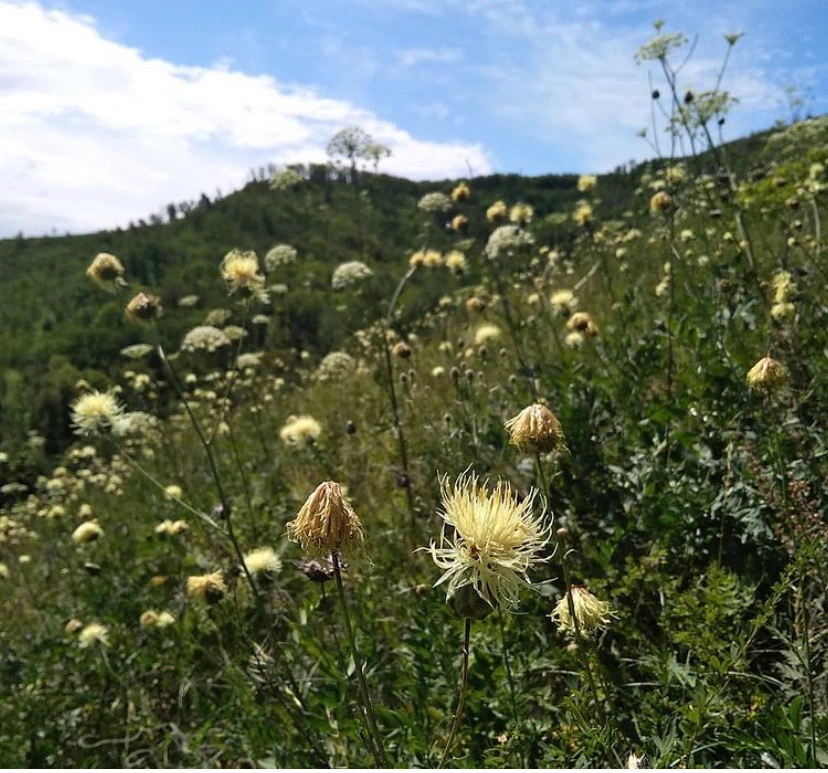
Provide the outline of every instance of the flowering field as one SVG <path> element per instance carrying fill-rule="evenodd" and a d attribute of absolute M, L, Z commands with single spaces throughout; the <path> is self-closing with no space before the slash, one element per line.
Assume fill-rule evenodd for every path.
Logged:
<path fill-rule="evenodd" d="M 75 273 L 97 305 L 117 308 L 117 322 L 71 344 L 88 352 L 48 367 L 78 376 L 54 397 L 55 410 L 40 432 L 13 424 L 26 405 L 26 390 L 5 373 L 0 500 L 0 763 L 9 766 L 588 767 L 811 767 L 828 763 L 828 627 L 825 568 L 828 501 L 828 299 L 824 233 L 828 119 L 801 120 L 740 145 L 717 141 L 731 101 L 725 91 L 685 92 L 670 62 L 684 40 L 661 34 L 638 52 L 664 74 L 649 135 L 657 160 L 612 176 L 570 178 L 556 207 L 526 180 L 526 197 L 516 181 L 450 181 L 403 197 L 390 215 L 378 201 L 389 181 L 374 172 L 383 151 L 358 130 L 344 130 L 329 147 L 337 178 L 318 183 L 296 169 L 279 171 L 265 189 L 270 207 L 297 206 L 306 232 L 338 206 L 350 222 L 349 243 L 335 263 L 304 265 L 311 246 L 276 239 L 258 254 L 243 234 L 187 286 L 188 263 L 166 284 L 135 276 L 104 234 Z M 206 228 L 198 254 L 213 250 Z M 94 359 L 117 342 L 120 355 Z M 412 239 L 399 248 L 390 232 Z"/>

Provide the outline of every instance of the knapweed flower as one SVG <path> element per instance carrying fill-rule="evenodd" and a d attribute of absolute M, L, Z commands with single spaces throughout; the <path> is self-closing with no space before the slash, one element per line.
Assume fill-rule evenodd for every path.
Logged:
<path fill-rule="evenodd" d="M 333 290 L 340 290 L 352 286 L 373 275 L 373 271 L 362 261 L 349 261 L 337 266 L 333 273 L 331 284 Z"/>
<path fill-rule="evenodd" d="M 460 474 L 452 488 L 447 477 L 442 480 L 442 507 L 440 514 L 444 521 L 439 546 L 432 542 L 428 549 L 434 561 L 444 572 L 435 585 L 447 584 L 447 598 L 451 598 L 461 589 L 469 586 L 493 608 L 513 609 L 518 605 L 521 586 L 532 586 L 527 573 L 531 566 L 543 560 L 541 554 L 549 541 L 551 521 L 547 524 L 543 513 L 535 517 L 533 512 L 537 493 L 534 489 L 528 498 L 519 503 L 507 482 L 500 480 L 493 490 L 480 483 L 476 474 Z"/>
<path fill-rule="evenodd" d="M 565 289 L 554 291 L 550 298 L 550 304 L 554 312 L 561 314 L 571 314 L 577 306 L 577 298 L 571 290 Z"/>
<path fill-rule="evenodd" d="M 552 411 L 546 406 L 538 402 L 524 409 L 517 415 L 505 423 L 505 428 L 510 432 L 510 443 L 523 452 L 536 454 L 550 452 L 561 447 L 564 440 L 562 425 Z"/>
<path fill-rule="evenodd" d="M 497 339 L 501 336 L 501 330 L 497 325 L 491 324 L 484 324 L 479 326 L 475 332 L 475 344 L 478 346 Z"/>
<path fill-rule="evenodd" d="M 489 223 L 496 223 L 502 221 L 508 215 L 508 208 L 504 201 L 497 201 L 489 207 L 486 212 L 486 218 Z"/>
<path fill-rule="evenodd" d="M 125 311 L 126 317 L 132 322 L 143 326 L 147 326 L 161 317 L 163 312 L 159 297 L 150 294 L 139 292 L 127 305 Z"/>
<path fill-rule="evenodd" d="M 584 227 L 590 224 L 593 219 L 593 210 L 591 205 L 585 201 L 580 201 L 576 206 L 572 216 L 577 225 Z"/>
<path fill-rule="evenodd" d="M 760 360 L 751 368 L 746 377 L 748 385 L 752 388 L 759 388 L 770 389 L 787 381 L 788 373 L 784 365 L 771 357 L 767 356 Z"/>
<path fill-rule="evenodd" d="M 571 331 L 566 336 L 564 342 L 567 347 L 575 349 L 579 348 L 585 343 L 585 337 L 583 333 L 579 331 Z"/>
<path fill-rule="evenodd" d="M 518 203 L 513 206 L 510 211 L 509 216 L 511 222 L 521 227 L 525 227 L 532 220 L 534 213 L 532 206 L 524 203 Z"/>
<path fill-rule="evenodd" d="M 456 203 L 467 200 L 470 195 L 470 188 L 466 182 L 461 182 L 452 190 L 451 197 L 452 202 Z"/>
<path fill-rule="evenodd" d="M 466 257 L 460 250 L 453 250 L 446 254 L 445 259 L 445 265 L 452 273 L 458 276 L 462 275 L 465 272 L 467 265 Z"/>
<path fill-rule="evenodd" d="M 165 520 L 156 525 L 154 531 L 157 534 L 163 536 L 175 536 L 189 530 L 189 526 L 186 520 L 177 520 L 165 519 Z"/>
<path fill-rule="evenodd" d="M 244 555 L 244 563 L 249 573 L 254 576 L 260 574 L 274 575 L 280 573 L 282 566 L 282 562 L 273 549 L 269 547 L 261 547 L 253 550 Z"/>
<path fill-rule="evenodd" d="M 320 484 L 308 498 L 293 521 L 287 524 L 287 537 L 297 543 L 313 558 L 324 558 L 334 553 L 349 555 L 361 547 L 364 539 L 363 530 L 358 517 L 350 504 L 343 495 L 340 484 L 333 481 L 327 481 Z"/>
<path fill-rule="evenodd" d="M 651 197 L 649 206 L 651 214 L 656 214 L 666 212 L 672 205 L 672 199 L 666 191 L 658 191 Z"/>
<path fill-rule="evenodd" d="M 103 535 L 103 530 L 97 522 L 93 520 L 83 522 L 76 528 L 72 534 L 72 539 L 75 544 L 86 544 L 96 540 Z"/>
<path fill-rule="evenodd" d="M 156 626 L 158 621 L 158 613 L 153 610 L 146 610 L 140 615 L 139 622 L 140 627 L 144 629 L 148 629 Z"/>
<path fill-rule="evenodd" d="M 109 434 L 120 434 L 124 428 L 123 424 L 124 410 L 111 391 L 103 392 L 95 390 L 79 397 L 72 405 L 72 423 L 78 433 L 82 435 Z"/>
<path fill-rule="evenodd" d="M 246 297 L 260 296 L 264 295 L 264 276 L 259 273 L 259 261 L 254 251 L 242 251 L 235 249 L 226 254 L 221 264 L 221 274 L 227 285 L 231 294 L 235 292 L 240 292 Z"/>
<path fill-rule="evenodd" d="M 191 598 L 208 603 L 216 603 L 224 597 L 227 589 L 221 571 L 217 571 L 210 574 L 199 576 L 191 576 L 187 578 L 186 585 L 186 592 Z"/>
<path fill-rule="evenodd" d="M 467 229 L 469 222 L 468 217 L 462 214 L 458 214 L 452 218 L 451 222 L 451 226 L 452 230 L 459 232 L 463 232 Z"/>
<path fill-rule="evenodd" d="M 85 649 L 95 644 L 100 644 L 103 646 L 108 646 L 108 631 L 107 627 L 99 623 L 95 622 L 87 625 L 81 630 L 78 636 L 78 642 L 80 647 Z"/>
<path fill-rule="evenodd" d="M 572 314 L 567 322 L 567 330 L 584 333 L 592 337 L 598 334 L 598 328 L 588 312 L 577 312 Z"/>
<path fill-rule="evenodd" d="M 585 174 L 580 176 L 577 182 L 577 190 L 582 193 L 592 192 L 597 185 L 597 176 Z"/>
<path fill-rule="evenodd" d="M 486 302 L 481 298 L 474 296 L 467 300 L 465 304 L 466 308 L 469 312 L 482 312 L 486 307 Z"/>
<path fill-rule="evenodd" d="M 168 611 L 163 611 L 158 614 L 158 616 L 155 627 L 160 628 L 164 628 L 169 626 L 175 623 L 175 617 Z"/>
<path fill-rule="evenodd" d="M 287 421 L 280 431 L 280 436 L 281 440 L 289 445 L 293 445 L 310 446 L 316 441 L 321 433 L 322 428 L 319 422 L 309 415 L 293 416 L 288 417 Z"/>
<path fill-rule="evenodd" d="M 64 631 L 67 635 L 72 636 L 76 634 L 82 630 L 84 626 L 82 621 L 76 618 L 71 618 L 73 619 L 68 620 L 64 626 Z"/>
<path fill-rule="evenodd" d="M 585 588 L 581 586 L 573 586 L 570 590 L 574 619 L 570 607 L 568 593 L 559 601 L 550 616 L 562 632 L 576 633 L 582 635 L 589 635 L 608 624 L 613 616 L 608 603 L 601 601 Z"/>
<path fill-rule="evenodd" d="M 110 292 L 115 292 L 118 288 L 127 285 L 123 278 L 124 272 L 124 267 L 118 258 L 108 253 L 99 253 L 93 260 L 86 272 L 91 279 L 102 288 Z"/>
<path fill-rule="evenodd" d="M 425 249 L 416 251 L 412 254 L 409 260 L 410 267 L 421 266 L 431 268 L 438 267 L 443 264 L 443 256 L 439 251 L 431 249 Z"/>

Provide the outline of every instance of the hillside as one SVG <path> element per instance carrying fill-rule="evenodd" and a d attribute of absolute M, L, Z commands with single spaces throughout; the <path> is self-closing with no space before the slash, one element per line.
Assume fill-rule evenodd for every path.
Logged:
<path fill-rule="evenodd" d="M 0 764 L 25 766 L 366 767 L 699 767 L 807 767 L 828 764 L 828 626 L 824 570 L 828 537 L 828 298 L 824 236 L 828 120 L 824 116 L 687 158 L 602 177 L 494 177 L 418 184 L 381 175 L 329 179 L 318 170 L 286 192 L 258 182 L 169 222 L 96 235 L 0 242 L 4 384 L 0 503 Z M 129 289 L 111 295 L 85 274 L 100 251 L 120 257 Z M 123 357 L 123 346 L 148 343 L 140 357 Z M 374 273 L 339 269 L 360 260 Z M 282 242 L 298 251 L 270 254 Z"/>

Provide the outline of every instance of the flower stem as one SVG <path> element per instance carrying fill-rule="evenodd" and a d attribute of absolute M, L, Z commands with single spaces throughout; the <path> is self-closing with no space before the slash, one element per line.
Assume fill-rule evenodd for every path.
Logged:
<path fill-rule="evenodd" d="M 376 759 L 378 766 L 384 768 L 388 767 L 383 745 L 377 726 L 373 708 L 364 675 L 363 663 L 358 651 L 351 623 L 342 581 L 339 557 L 337 553 L 333 551 L 331 558 L 335 574 L 340 603 L 342 608 L 349 642 L 358 678 L 363 706 L 362 714 L 368 737 L 372 742 L 371 750 Z"/>
<path fill-rule="evenodd" d="M 524 768 L 528 767 L 523 751 L 521 739 L 522 735 L 519 720 L 516 698 L 516 694 L 514 682 L 506 639 L 505 623 L 502 611 L 498 609 L 499 624 L 503 657 L 510 694 L 512 712 L 516 739 L 518 743 L 518 753 L 521 764 Z"/>
<path fill-rule="evenodd" d="M 454 717 L 449 736 L 437 769 L 443 768 L 457 732 L 462 716 L 468 684 L 469 666 L 470 636 L 472 620 L 466 617 L 465 621 L 463 653 L 462 678 L 457 707 Z"/>

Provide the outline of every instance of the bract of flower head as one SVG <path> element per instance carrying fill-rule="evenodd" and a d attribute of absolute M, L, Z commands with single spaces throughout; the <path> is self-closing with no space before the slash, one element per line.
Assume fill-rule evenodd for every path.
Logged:
<path fill-rule="evenodd" d="M 481 482 L 475 474 L 460 474 L 452 487 L 447 478 L 442 480 L 442 508 L 440 512 L 444 524 L 439 544 L 432 543 L 428 549 L 438 567 L 445 571 L 435 585 L 446 584 L 448 598 L 453 597 L 462 587 L 471 586 L 483 600 L 493 607 L 512 609 L 518 605 L 520 589 L 531 585 L 528 575 L 529 568 L 545 559 L 542 554 L 549 541 L 551 526 L 543 514 L 533 514 L 537 492 L 519 502 L 508 483 L 500 479 L 493 489 Z"/>

